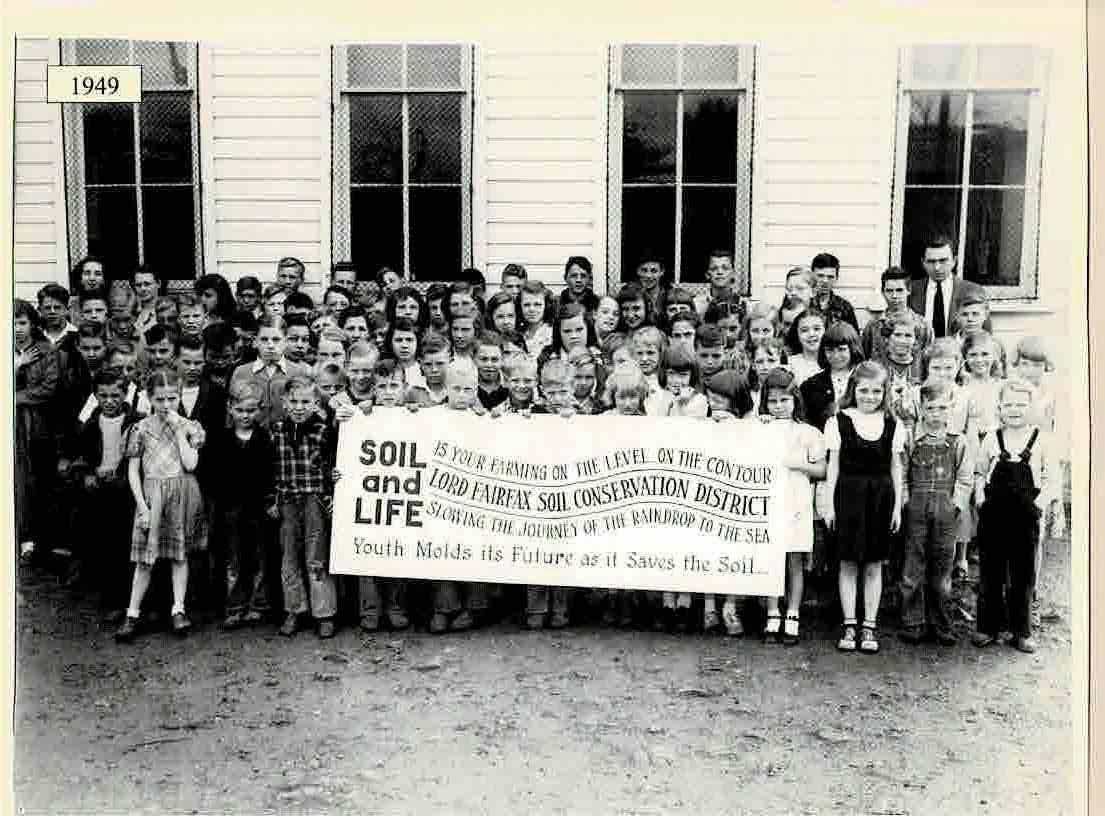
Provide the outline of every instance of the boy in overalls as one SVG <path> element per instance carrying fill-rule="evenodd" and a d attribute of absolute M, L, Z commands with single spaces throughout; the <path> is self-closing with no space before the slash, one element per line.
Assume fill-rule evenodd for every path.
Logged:
<path fill-rule="evenodd" d="M 995 642 L 1002 630 L 1012 631 L 1014 647 L 1027 654 L 1035 651 L 1030 612 L 1035 579 L 1035 553 L 1041 517 L 1049 501 L 1056 501 L 1052 495 L 1056 479 L 1048 435 L 1027 421 L 1034 391 L 1029 383 L 1019 380 L 1009 380 L 1002 386 L 999 396 L 1000 427 L 983 438 L 976 461 L 976 502 L 979 507 L 980 580 L 977 627 L 973 640 L 976 646 L 985 647 Z"/>
<path fill-rule="evenodd" d="M 956 641 L 948 611 L 955 551 L 957 519 L 967 506 L 974 476 L 974 460 L 964 435 L 947 432 L 953 394 L 953 384 L 940 380 L 928 380 L 920 389 L 921 419 L 916 438 L 910 447 L 906 486 L 908 494 L 908 524 L 900 589 L 903 628 L 899 637 L 906 643 L 916 644 L 923 640 L 930 629 L 935 640 L 943 645 L 954 645 Z"/>

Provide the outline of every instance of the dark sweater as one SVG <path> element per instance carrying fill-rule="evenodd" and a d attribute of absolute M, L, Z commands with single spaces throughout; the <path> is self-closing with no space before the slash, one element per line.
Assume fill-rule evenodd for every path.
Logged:
<path fill-rule="evenodd" d="M 273 493 L 273 447 L 268 431 L 256 425 L 249 441 L 243 442 L 237 438 L 234 429 L 223 427 L 209 433 L 204 449 L 205 467 L 201 476 L 201 482 L 206 496 L 220 505 L 242 506 L 260 508 L 271 502 Z"/>

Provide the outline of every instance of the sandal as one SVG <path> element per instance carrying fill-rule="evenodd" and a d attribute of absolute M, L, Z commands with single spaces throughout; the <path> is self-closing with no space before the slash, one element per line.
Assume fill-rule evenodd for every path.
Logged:
<path fill-rule="evenodd" d="M 843 626 L 842 636 L 837 643 L 837 647 L 839 651 L 851 652 L 856 650 L 856 628 L 854 623 L 848 623 Z"/>
<path fill-rule="evenodd" d="M 784 645 L 796 645 L 799 641 L 799 619 L 797 615 L 787 615 L 784 623 L 783 636 L 783 641 Z"/>
<path fill-rule="evenodd" d="M 873 654 L 878 652 L 879 646 L 874 625 L 864 625 L 861 630 L 861 638 L 859 644 L 859 650 L 864 653 Z"/>
<path fill-rule="evenodd" d="M 763 631 L 763 636 L 765 640 L 778 636 L 780 632 L 782 618 L 777 612 L 773 614 L 768 614 L 765 627 Z"/>

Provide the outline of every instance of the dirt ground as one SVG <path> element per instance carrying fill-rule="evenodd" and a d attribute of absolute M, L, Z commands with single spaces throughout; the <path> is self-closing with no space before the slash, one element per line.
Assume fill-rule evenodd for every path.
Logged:
<path fill-rule="evenodd" d="M 259 813 L 263 812 L 512 813 L 746 813 L 1068 813 L 1071 808 L 1072 736 L 1070 686 L 1069 541 L 1052 541 L 1042 596 L 1059 619 L 1045 622 L 1036 655 L 1023 655 L 1008 647 L 905 647 L 886 625 L 880 655 L 840 654 L 834 648 L 835 628 L 808 629 L 797 647 L 721 638 L 581 628 L 533 634 L 508 623 L 459 636 L 364 634 L 349 627 L 328 642 L 303 633 L 289 643 L 271 627 L 227 634 L 208 624 L 182 642 L 157 632 L 118 647 L 92 607 L 47 579 L 21 585 L 18 601 L 15 802 L 26 813 Z"/>

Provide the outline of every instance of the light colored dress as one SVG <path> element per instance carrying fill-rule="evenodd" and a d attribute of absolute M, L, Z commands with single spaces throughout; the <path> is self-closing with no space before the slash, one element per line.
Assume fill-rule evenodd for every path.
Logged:
<path fill-rule="evenodd" d="M 130 556 L 133 563 L 153 565 L 158 558 L 183 562 L 189 552 L 205 550 L 207 545 L 207 522 L 202 494 L 195 476 L 184 469 L 174 427 L 154 415 L 142 419 L 131 428 L 126 447 L 126 457 L 140 458 L 144 495 L 150 511 L 148 530 L 140 527 L 136 513 Z"/>

